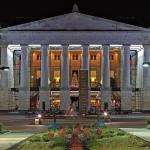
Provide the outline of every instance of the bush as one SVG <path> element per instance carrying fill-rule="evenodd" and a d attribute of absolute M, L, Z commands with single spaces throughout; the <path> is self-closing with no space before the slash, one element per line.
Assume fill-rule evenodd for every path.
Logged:
<path fill-rule="evenodd" d="M 49 140 L 48 134 L 46 133 L 47 134 L 43 134 L 42 139 L 43 141 L 48 142 Z"/>
<path fill-rule="evenodd" d="M 3 125 L 4 124 L 0 123 L 0 134 L 2 131 L 2 127 Z"/>
<path fill-rule="evenodd" d="M 65 147 L 66 146 L 65 141 L 65 140 L 59 137 L 56 137 L 53 144 L 53 147 L 59 146 L 60 147 Z"/>
<path fill-rule="evenodd" d="M 147 129 L 150 129 L 150 123 L 148 126 L 147 124 Z"/>
<path fill-rule="evenodd" d="M 40 137 L 37 133 L 37 135 L 34 135 L 28 138 L 30 139 L 27 139 L 31 142 L 40 142 L 41 140 L 41 135 Z"/>
<path fill-rule="evenodd" d="M 72 133 L 72 129 L 70 128 L 65 128 L 65 133 L 67 134 L 71 134 Z"/>

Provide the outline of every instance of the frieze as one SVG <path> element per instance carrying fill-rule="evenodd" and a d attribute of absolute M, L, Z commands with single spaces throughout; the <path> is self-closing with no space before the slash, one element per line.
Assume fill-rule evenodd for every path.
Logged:
<path fill-rule="evenodd" d="M 39 31 L 35 32 L 28 32 L 30 31 L 24 32 L 17 32 L 12 31 L 5 33 L 6 35 L 7 42 L 11 44 L 140 44 L 149 43 L 150 41 L 147 35 L 147 33 L 139 31 L 133 32 L 129 31 L 129 32 L 117 32 L 112 31 L 94 32 L 87 32 L 89 31 L 84 32 L 80 32 L 76 31 L 66 32 L 42 32 Z"/>

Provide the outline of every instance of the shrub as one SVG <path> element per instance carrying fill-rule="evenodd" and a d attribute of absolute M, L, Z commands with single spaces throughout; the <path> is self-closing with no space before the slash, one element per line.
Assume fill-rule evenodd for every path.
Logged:
<path fill-rule="evenodd" d="M 31 142 L 40 142 L 41 141 L 41 137 L 38 133 L 37 135 L 34 135 L 28 138 L 30 139 L 27 139 Z"/>
<path fill-rule="evenodd" d="M 65 128 L 65 133 L 67 134 L 71 134 L 72 133 L 72 129 L 70 128 Z"/>
<path fill-rule="evenodd" d="M 42 139 L 43 141 L 48 142 L 50 138 L 50 134 L 49 133 L 47 134 L 43 134 Z M 49 135 L 49 136 L 48 137 L 48 135 Z M 52 138 L 52 137 L 51 136 L 51 138 Z"/>
<path fill-rule="evenodd" d="M 2 131 L 2 127 L 3 125 L 4 124 L 0 123 L 0 134 Z"/>
<path fill-rule="evenodd" d="M 47 140 L 47 138 L 50 139 L 54 138 L 54 132 L 49 132 L 48 135 L 43 136 L 43 138 Z"/>
<path fill-rule="evenodd" d="M 60 137 L 56 137 L 55 140 L 55 141 L 53 146 L 57 147 L 55 146 L 65 147 L 65 140 L 64 139 Z"/>
<path fill-rule="evenodd" d="M 148 126 L 147 124 L 147 129 L 150 129 L 150 123 Z"/>
<path fill-rule="evenodd" d="M 120 130 L 117 132 L 116 133 L 117 136 L 121 136 L 125 135 L 125 132 Z"/>

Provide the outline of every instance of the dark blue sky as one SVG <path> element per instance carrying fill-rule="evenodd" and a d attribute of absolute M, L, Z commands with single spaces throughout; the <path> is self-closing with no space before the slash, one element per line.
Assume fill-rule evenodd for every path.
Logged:
<path fill-rule="evenodd" d="M 70 13 L 72 9 L 73 4 L 76 3 L 78 4 L 80 12 L 83 13 L 96 16 L 119 21 L 139 26 L 148 27 L 150 26 L 150 6 L 148 3 L 149 0 L 142 0 L 144 1 L 138 0 L 137 1 L 131 0 L 122 0 L 118 1 L 114 0 L 46 0 L 35 0 L 37 1 L 32 0 L 28 1 L 28 0 L 24 1 L 22 0 L 18 1 L 14 0 L 1 0 L 0 9 L 0 23 L 2 27 L 14 25 L 41 19 L 54 16 L 59 15 L 66 13 Z"/>

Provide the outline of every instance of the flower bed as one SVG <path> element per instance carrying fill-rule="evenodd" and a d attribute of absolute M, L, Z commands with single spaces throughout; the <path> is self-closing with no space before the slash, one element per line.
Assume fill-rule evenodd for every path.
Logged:
<path fill-rule="evenodd" d="M 70 149 L 72 148 L 70 147 L 75 145 L 79 147 L 79 146 L 87 150 L 142 150 L 146 150 L 150 149 L 150 143 L 138 138 L 132 135 L 128 134 L 121 130 L 112 128 L 103 128 L 91 127 L 83 126 L 85 127 L 76 126 L 73 128 L 63 128 L 59 129 L 51 130 L 48 132 L 34 135 L 27 139 L 12 147 L 12 150 L 61 150 L 65 150 Z"/>

